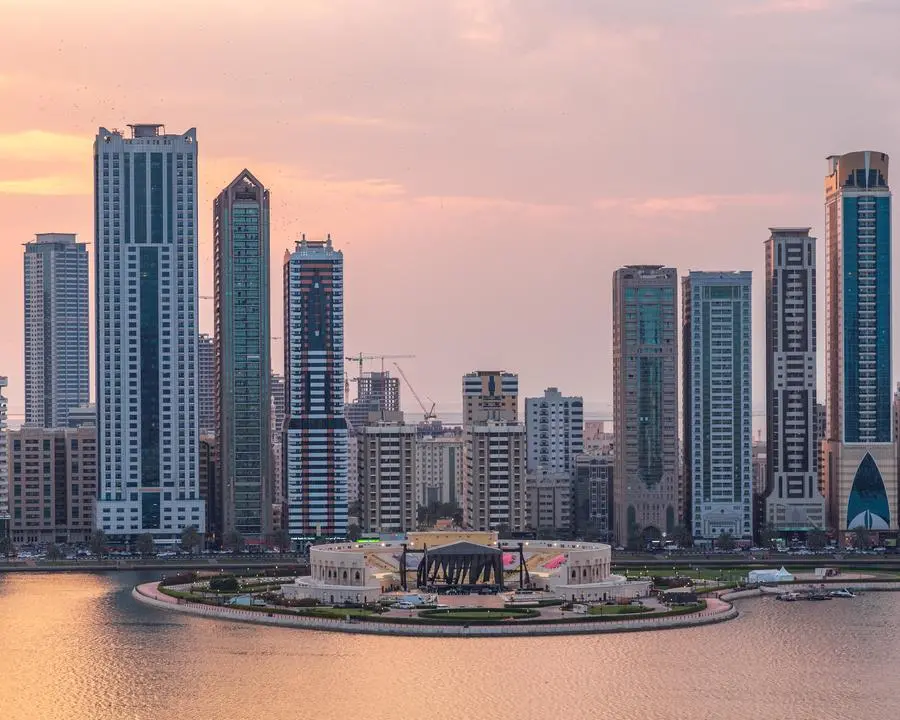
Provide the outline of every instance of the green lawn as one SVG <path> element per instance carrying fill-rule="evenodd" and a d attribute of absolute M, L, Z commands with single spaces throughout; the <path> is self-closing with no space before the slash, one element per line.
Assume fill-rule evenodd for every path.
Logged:
<path fill-rule="evenodd" d="M 536 610 L 523 608 L 519 609 L 493 609 L 463 608 L 461 609 L 448 609 L 426 610 L 419 613 L 420 617 L 439 620 L 480 622 L 485 621 L 503 621 L 513 619 L 523 619 L 536 617 L 540 614 Z"/>
<path fill-rule="evenodd" d="M 607 616 L 629 614 L 637 614 L 651 612 L 649 608 L 639 605 L 598 605 L 592 606 L 589 610 L 589 614 Z"/>
<path fill-rule="evenodd" d="M 369 617 L 375 614 L 372 610 L 360 608 L 319 607 L 312 608 L 304 608 L 300 610 L 300 614 L 314 616 L 342 619 L 348 616 L 356 618 Z"/>

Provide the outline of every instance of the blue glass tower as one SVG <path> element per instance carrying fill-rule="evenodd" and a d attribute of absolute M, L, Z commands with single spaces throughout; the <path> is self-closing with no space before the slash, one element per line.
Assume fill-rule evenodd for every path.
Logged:
<path fill-rule="evenodd" d="M 891 390 L 891 194 L 888 182 L 888 155 L 879 152 L 862 151 L 828 158 L 830 172 L 825 181 L 828 296 L 826 377 L 827 381 L 827 440 L 825 456 L 830 523 L 842 532 L 861 526 L 874 530 L 894 530 L 897 526 L 896 450 L 892 441 Z"/>

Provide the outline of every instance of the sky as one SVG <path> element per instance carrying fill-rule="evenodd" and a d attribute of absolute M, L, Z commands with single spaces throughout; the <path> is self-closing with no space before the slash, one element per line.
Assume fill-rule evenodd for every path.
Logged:
<path fill-rule="evenodd" d="M 76 232 L 83 241 L 92 241 L 92 142 L 98 128 L 157 121 L 174 133 L 197 127 L 200 158 L 200 294 L 212 296 L 212 199 L 246 166 L 272 191 L 272 333 L 281 336 L 281 263 L 296 238 L 330 235 L 345 257 L 346 354 L 415 354 L 400 362 L 419 394 L 435 399 L 440 413 L 459 411 L 462 374 L 478 368 L 519 372 L 521 395 L 539 395 L 548 385 L 585 397 L 588 412 L 610 414 L 612 393 L 611 276 L 623 264 L 658 263 L 688 270 L 751 270 L 754 274 L 754 403 L 764 407 L 763 246 L 770 226 L 810 226 L 823 237 L 825 156 L 869 148 L 900 156 L 900 2 L 894 0 L 158 0 L 149 4 L 123 0 L 0 0 L 0 301 L 7 310 L 0 331 L 0 374 L 9 375 L 10 414 L 23 412 L 23 244 L 39 232 Z M 201 299 L 200 331 L 212 330 L 212 303 Z M 274 365 L 281 367 L 281 341 L 274 340 Z M 824 291 L 824 251 L 818 265 Z M 404 409 L 417 409 L 406 391 Z"/>

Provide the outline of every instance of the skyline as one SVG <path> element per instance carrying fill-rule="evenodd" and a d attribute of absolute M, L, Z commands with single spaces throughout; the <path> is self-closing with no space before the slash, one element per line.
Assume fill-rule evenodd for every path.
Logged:
<path fill-rule="evenodd" d="M 135 32 L 140 19 L 120 7 L 104 8 L 105 21 L 123 28 L 117 36 L 100 35 L 87 21 L 93 13 L 48 0 L 41 5 L 55 10 L 35 23 L 33 5 L 0 0 L 13 33 L 0 54 L 0 93 L 8 110 L 0 121 L 0 205 L 6 219 L 0 276 L 12 314 L 0 348 L 0 371 L 9 376 L 10 415 L 19 416 L 24 408 L 21 246 L 39 232 L 76 232 L 82 242 L 92 238 L 90 147 L 98 126 L 163 120 L 170 132 L 196 126 L 201 147 L 199 219 L 200 295 L 212 295 L 212 198 L 245 166 L 272 190 L 272 270 L 302 232 L 318 240 L 330 232 L 346 259 L 346 351 L 417 354 L 401 363 L 418 393 L 437 399 L 439 414 L 459 411 L 459 378 L 473 369 L 503 369 L 520 374 L 522 397 L 539 397 L 547 386 L 585 397 L 586 414 L 612 403 L 612 273 L 625 264 L 654 263 L 689 270 L 753 270 L 753 404 L 758 413 L 764 408 L 764 245 L 770 226 L 811 226 L 821 248 L 824 236 L 822 189 L 827 155 L 869 149 L 893 153 L 900 105 L 889 70 L 900 58 L 887 22 L 900 8 L 885 2 L 685 2 L 675 10 L 662 3 L 561 2 L 550 12 L 537 3 L 453 3 L 418 14 L 411 2 L 353 4 L 307 2 L 293 9 L 262 1 L 248 13 L 237 4 L 215 13 L 210 2 L 193 2 L 162 42 L 179 47 L 178 63 L 166 57 L 148 73 L 129 63 L 126 44 L 141 58 L 150 40 Z M 497 300 L 516 307 L 499 339 L 486 305 Z M 241 40 L 260 55 L 250 66 L 234 49 L 233 30 L 241 26 Z M 272 327 L 281 326 L 280 282 L 272 286 Z M 200 331 L 212 331 L 212 302 L 200 301 Z M 245 95 L 237 112 L 225 91 L 237 81 Z M 868 49 L 865 61 L 853 49 L 864 34 Z M 845 88 L 839 103 L 829 88 L 836 82 Z M 275 342 L 273 367 L 280 371 L 281 347 Z M 403 391 L 404 410 L 415 410 L 410 393 Z M 819 389 L 824 391 L 823 358 L 819 359 Z M 866 106 L 864 132 L 858 106 Z"/>

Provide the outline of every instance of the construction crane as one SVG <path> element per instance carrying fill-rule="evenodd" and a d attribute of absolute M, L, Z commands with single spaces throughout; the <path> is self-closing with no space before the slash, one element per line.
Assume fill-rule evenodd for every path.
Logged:
<path fill-rule="evenodd" d="M 367 354 L 359 353 L 358 355 L 345 358 L 349 362 L 354 362 L 358 364 L 358 376 L 361 376 L 363 372 L 363 363 L 366 361 L 381 360 L 381 371 L 384 372 L 384 361 L 387 359 L 408 359 L 416 357 L 413 355 L 389 355 Z"/>
<path fill-rule="evenodd" d="M 407 386 L 413 395 L 423 412 L 424 418 L 424 422 L 438 418 L 435 412 L 435 404 L 432 400 L 431 408 L 427 409 L 425 405 L 411 384 L 401 367 L 394 361 L 394 365 Z"/>

